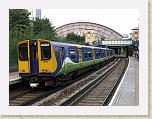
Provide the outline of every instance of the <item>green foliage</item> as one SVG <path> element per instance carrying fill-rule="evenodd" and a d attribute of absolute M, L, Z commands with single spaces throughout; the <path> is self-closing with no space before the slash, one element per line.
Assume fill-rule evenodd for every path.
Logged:
<path fill-rule="evenodd" d="M 30 16 L 31 14 L 28 10 L 24 9 L 10 9 L 9 12 L 9 62 L 10 66 L 17 66 L 17 44 L 20 40 L 35 39 L 43 39 L 55 41 L 62 42 L 74 43 L 81 44 L 85 44 L 85 36 L 80 36 L 73 33 L 70 33 L 66 36 L 68 37 L 63 37 L 57 36 L 54 30 L 54 28 L 52 24 L 49 20 L 50 19 L 44 18 L 38 18 L 30 20 Z"/>
<path fill-rule="evenodd" d="M 24 9 L 10 9 L 9 12 L 9 62 L 10 66 L 17 66 L 17 44 L 19 39 L 24 39 L 25 35 L 25 34 L 29 28 L 30 26 L 30 21 L 29 17 L 31 13 Z"/>
<path fill-rule="evenodd" d="M 28 28 L 26 27 L 30 27 L 29 26 L 30 21 L 29 16 L 31 13 L 27 11 L 29 10 L 21 9 L 10 9 L 9 12 L 9 26 L 10 30 L 15 27 L 21 32 L 23 32 Z"/>
<path fill-rule="evenodd" d="M 50 40 L 55 37 L 54 27 L 52 27 L 52 23 L 48 20 L 50 19 L 45 18 L 41 19 L 37 18 L 34 20 L 32 20 L 33 26 L 33 32 L 35 37 L 37 38 Z"/>
<path fill-rule="evenodd" d="M 66 42 L 71 43 L 81 44 L 85 44 L 85 36 L 83 36 L 77 35 L 73 33 L 68 33 L 70 34 L 67 34 L 66 38 Z"/>
<path fill-rule="evenodd" d="M 17 44 L 20 40 L 35 39 L 46 39 L 48 40 L 55 39 L 55 35 L 56 35 L 54 31 L 54 27 L 52 27 L 52 23 L 46 18 L 40 19 L 36 19 L 30 20 L 30 16 L 31 14 L 28 10 L 24 9 L 10 9 L 9 12 L 9 62 L 10 66 L 17 66 Z"/>
<path fill-rule="evenodd" d="M 10 9 L 9 12 L 9 44 L 10 42 L 9 46 L 10 52 L 14 51 L 16 49 L 16 45 L 19 39 L 22 39 L 25 33 L 28 29 L 30 26 L 30 21 L 29 16 L 31 13 L 24 9 Z"/>

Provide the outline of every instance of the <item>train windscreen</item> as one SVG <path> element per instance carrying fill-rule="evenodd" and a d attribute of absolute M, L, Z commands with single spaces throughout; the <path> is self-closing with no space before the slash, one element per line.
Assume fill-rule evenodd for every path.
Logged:
<path fill-rule="evenodd" d="M 41 43 L 41 60 L 49 60 L 51 57 L 51 47 L 49 43 Z"/>
<path fill-rule="evenodd" d="M 20 44 L 19 47 L 19 60 L 22 61 L 27 61 L 28 59 L 28 47 L 27 43 L 22 43 L 24 44 Z"/>

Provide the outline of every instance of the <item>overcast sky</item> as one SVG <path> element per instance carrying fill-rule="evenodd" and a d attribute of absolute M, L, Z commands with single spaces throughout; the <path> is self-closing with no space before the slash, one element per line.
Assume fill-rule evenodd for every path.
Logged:
<path fill-rule="evenodd" d="M 52 22 L 54 26 L 58 27 L 65 24 L 73 22 L 77 22 L 81 21 L 88 22 L 92 22 L 100 24 L 111 28 L 121 34 L 127 34 L 131 33 L 131 29 L 137 27 L 139 24 L 139 10 L 137 9 L 41 9 L 41 16 L 42 18 L 45 17 L 49 18 Z M 34 15 L 35 17 L 35 14 Z"/>

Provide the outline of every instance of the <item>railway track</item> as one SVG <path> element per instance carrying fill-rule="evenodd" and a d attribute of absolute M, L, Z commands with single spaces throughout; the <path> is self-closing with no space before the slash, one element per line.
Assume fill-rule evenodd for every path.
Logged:
<path fill-rule="evenodd" d="M 93 71 L 85 73 L 85 75 L 79 77 L 71 81 L 70 81 L 64 85 L 54 88 L 49 87 L 45 87 L 38 89 L 34 89 L 25 91 L 22 93 L 17 94 L 19 95 L 10 96 L 9 101 L 10 106 L 16 106 L 31 105 L 40 100 L 50 95 L 51 95 L 60 90 L 63 89 L 71 84 L 76 82 L 82 79 L 90 74 L 94 72 L 95 71 Z M 116 60 L 112 62 L 103 67 L 101 67 L 103 68 L 96 71 L 98 73 L 95 75 L 99 75 L 102 72 L 106 70 L 110 65 L 115 64 L 113 63 L 117 60 L 115 59 Z M 93 76 L 92 78 L 88 79 L 89 80 L 87 81 L 92 80 Z"/>
<path fill-rule="evenodd" d="M 128 59 L 121 59 L 106 72 L 103 74 L 100 73 L 100 72 L 92 77 L 89 78 L 96 78 L 96 80 L 95 80 L 87 86 L 64 101 L 59 105 L 63 106 L 69 105 L 80 106 L 101 106 L 108 105 L 109 102 L 112 97 L 117 86 L 120 81 L 120 80 L 124 73 L 128 63 Z"/>
<path fill-rule="evenodd" d="M 9 98 L 9 102 L 10 106 L 19 106 L 28 105 L 35 101 L 36 100 L 37 100 L 42 97 L 42 94 L 45 93 L 47 93 L 42 90 L 38 89 L 32 89 L 27 91 L 26 91 L 17 95 L 13 96 Z"/>
<path fill-rule="evenodd" d="M 96 80 L 95 77 L 102 76 L 100 77 L 104 76 L 105 73 L 109 71 L 109 69 L 115 65 L 116 65 L 116 64 L 119 60 L 120 59 L 115 59 L 115 60 L 111 62 L 107 65 L 103 67 L 95 72 L 94 72 L 78 81 L 72 84 L 57 92 L 56 93 L 49 96 L 39 102 L 34 104 L 34 106 L 46 106 L 50 105 L 48 106 L 58 105 L 62 105 L 65 101 L 66 100 L 72 99 L 73 101 L 72 97 L 75 98 L 74 95 L 75 95 L 80 92 L 84 89 L 88 87 L 86 86 L 90 86 L 90 84 Z"/>

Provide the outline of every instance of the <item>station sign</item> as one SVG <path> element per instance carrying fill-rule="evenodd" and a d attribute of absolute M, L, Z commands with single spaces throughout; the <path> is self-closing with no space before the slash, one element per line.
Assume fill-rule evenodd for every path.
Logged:
<path fill-rule="evenodd" d="M 107 40 L 106 41 L 102 41 L 102 45 L 108 45 L 112 46 L 110 45 L 115 46 L 122 46 L 120 45 L 127 46 L 132 45 L 132 40 L 109 40 L 111 41 Z"/>

